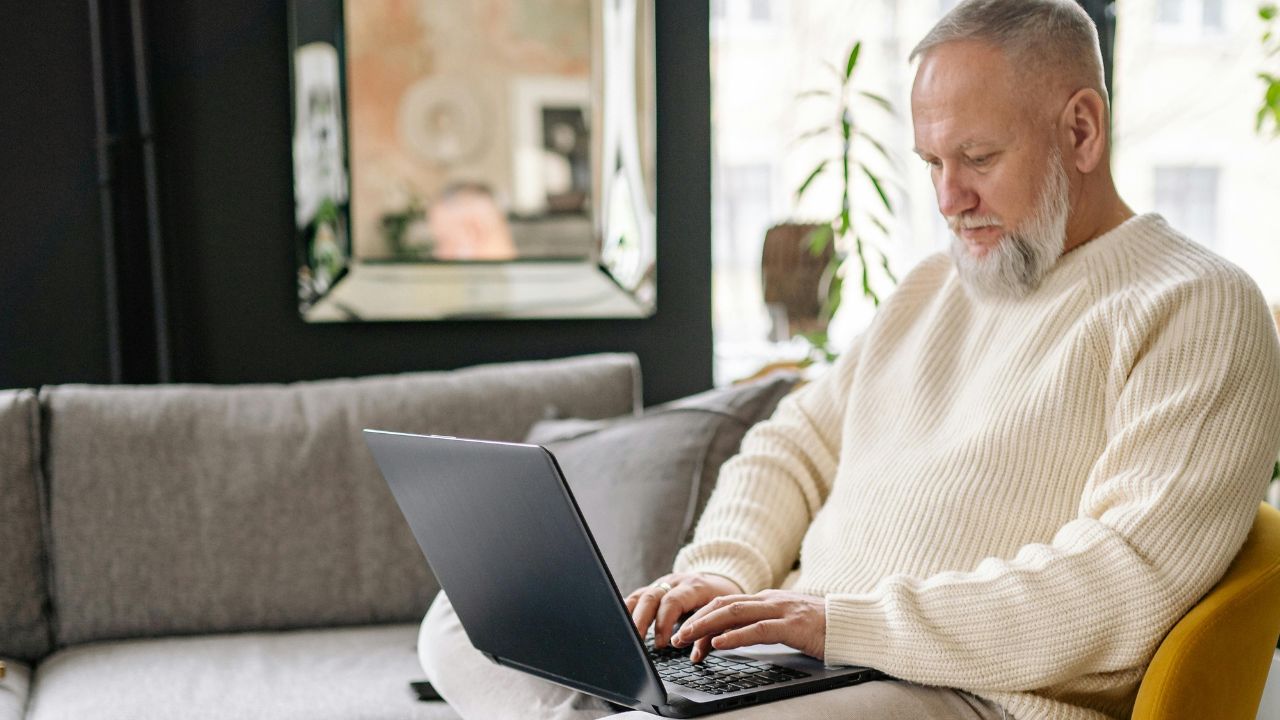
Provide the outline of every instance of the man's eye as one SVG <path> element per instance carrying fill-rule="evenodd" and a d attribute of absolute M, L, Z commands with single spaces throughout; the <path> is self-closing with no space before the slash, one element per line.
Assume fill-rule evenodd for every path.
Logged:
<path fill-rule="evenodd" d="M 992 155 L 981 155 L 981 156 L 970 157 L 970 163 L 975 166 L 982 166 L 986 165 L 990 162 Z"/>

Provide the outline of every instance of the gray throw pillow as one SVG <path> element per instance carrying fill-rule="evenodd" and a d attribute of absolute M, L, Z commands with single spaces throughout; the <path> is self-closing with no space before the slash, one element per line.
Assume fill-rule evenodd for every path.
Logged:
<path fill-rule="evenodd" d="M 710 495 L 721 465 L 736 452 L 748 428 L 771 414 L 781 398 L 795 386 L 796 375 L 777 374 L 757 381 L 704 393 L 648 409 L 642 415 L 608 420 L 545 420 L 534 425 L 525 441 L 549 447 L 563 470 L 581 510 L 622 595 L 669 572 L 677 551 L 687 542 Z"/>

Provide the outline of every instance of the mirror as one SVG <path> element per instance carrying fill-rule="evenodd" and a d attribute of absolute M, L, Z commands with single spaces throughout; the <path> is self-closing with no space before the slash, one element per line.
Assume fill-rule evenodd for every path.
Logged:
<path fill-rule="evenodd" d="M 652 0 L 476 0 L 468 3 L 430 0 L 292 0 L 291 51 L 297 279 L 300 313 L 310 322 L 431 319 L 645 317 L 654 313 L 656 292 L 654 53 Z"/>

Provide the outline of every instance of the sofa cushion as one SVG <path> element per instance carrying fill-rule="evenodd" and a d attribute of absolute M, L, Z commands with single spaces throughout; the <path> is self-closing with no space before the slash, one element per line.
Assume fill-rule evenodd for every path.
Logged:
<path fill-rule="evenodd" d="M 362 427 L 518 441 L 535 421 L 552 413 L 603 417 L 635 411 L 639 373 L 633 355 L 605 355 L 556 361 L 504 364 L 457 371 L 273 386 L 53 387 L 41 391 L 48 415 L 48 466 L 56 639 L 61 644 L 129 637 L 397 622 L 420 618 L 438 588 L 361 437 Z"/>
<path fill-rule="evenodd" d="M 10 659 L 4 659 L 6 667 L 6 673 L 4 678 L 0 678 L 0 720 L 22 720 L 26 709 L 28 699 L 30 682 L 30 668 L 26 665 Z"/>
<path fill-rule="evenodd" d="M 750 383 L 707 392 L 646 410 L 642 416 L 601 421 L 575 419 L 538 422 L 530 432 L 527 442 L 544 445 L 554 453 L 622 595 L 669 572 L 678 549 L 692 536 L 693 528 L 713 488 L 721 465 L 736 452 L 747 428 L 770 415 L 778 402 L 796 383 L 795 375 L 778 374 Z"/>
<path fill-rule="evenodd" d="M 28 390 L 0 391 L 0 655 L 34 661 L 50 651 L 50 630 L 45 610 L 48 600 L 45 577 L 41 513 L 40 480 L 39 409 L 35 393 Z"/>
<path fill-rule="evenodd" d="M 444 702 L 419 703 L 407 683 L 423 677 L 415 651 L 417 625 L 386 626 L 291 632 L 105 642 L 59 651 L 39 667 L 32 690 L 28 720 L 140 720 L 256 718 L 275 720 L 346 720 L 354 718 L 400 720 L 452 720 L 458 718 Z"/>

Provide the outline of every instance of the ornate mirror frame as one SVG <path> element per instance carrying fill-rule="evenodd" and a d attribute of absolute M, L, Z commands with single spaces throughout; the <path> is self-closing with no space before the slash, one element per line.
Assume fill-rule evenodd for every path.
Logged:
<path fill-rule="evenodd" d="M 656 304 L 656 128 L 653 0 L 480 0 L 463 3 L 416 0 L 290 0 L 290 42 L 297 281 L 300 314 L 307 322 L 541 318 L 638 318 L 653 315 Z"/>

